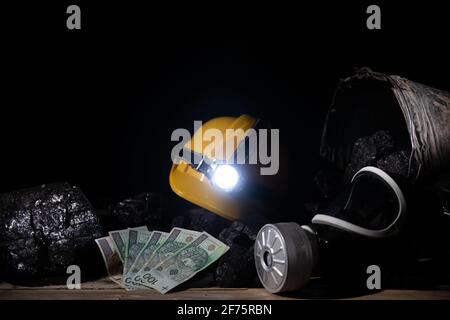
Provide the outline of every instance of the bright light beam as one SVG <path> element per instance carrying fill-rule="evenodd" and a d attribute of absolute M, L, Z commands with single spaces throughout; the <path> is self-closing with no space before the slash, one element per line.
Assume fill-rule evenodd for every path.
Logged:
<path fill-rule="evenodd" d="M 236 169 L 233 167 L 229 165 L 219 165 L 215 170 L 213 174 L 213 178 L 212 179 L 213 183 L 222 189 L 227 190 L 227 191 L 233 189 L 237 184 L 239 180 L 239 175 Z"/>

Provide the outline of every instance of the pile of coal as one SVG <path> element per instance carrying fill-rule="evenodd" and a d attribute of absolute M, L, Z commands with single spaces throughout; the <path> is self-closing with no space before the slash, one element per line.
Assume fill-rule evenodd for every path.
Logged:
<path fill-rule="evenodd" d="M 187 229 L 189 225 L 189 219 L 187 216 L 183 215 L 178 215 L 173 217 L 171 222 L 170 229 L 177 227 L 179 228 L 183 228 Z"/>
<path fill-rule="evenodd" d="M 219 235 L 219 239 L 230 247 L 229 251 L 219 260 L 216 268 L 215 275 L 216 285 L 223 287 L 260 287 L 261 285 L 257 277 L 254 260 L 254 244 L 257 233 L 246 225 L 239 221 L 235 221 L 227 228 L 223 229 Z"/>
<path fill-rule="evenodd" d="M 149 192 L 143 192 L 118 202 L 114 207 L 112 211 L 112 215 L 117 221 L 119 227 L 134 227 L 143 225 L 147 225 L 151 229 L 155 229 L 160 228 L 163 223 L 164 213 L 164 200 L 162 196 L 158 194 Z"/>
<path fill-rule="evenodd" d="M 346 182 L 350 182 L 355 173 L 364 167 L 369 166 L 376 166 L 377 160 L 395 151 L 395 145 L 394 140 L 388 131 L 383 130 L 368 136 L 359 138 L 354 144 L 350 161 L 345 171 L 344 178 Z"/>
<path fill-rule="evenodd" d="M 204 231 L 217 238 L 222 230 L 230 225 L 230 221 L 215 214 L 205 209 L 201 208 L 194 208 L 185 211 L 182 215 L 178 215 L 172 218 L 171 227 L 179 227 L 202 232 Z"/>
<path fill-rule="evenodd" d="M 74 264 L 82 266 L 86 262 L 92 258 L 92 251 L 96 249 L 94 239 L 102 236 L 102 229 L 93 207 L 79 188 L 68 183 L 55 183 L 17 191 L 0 195 L 0 258 L 3 276 L 8 279 L 28 279 L 38 277 L 65 275 L 68 266 Z"/>
<path fill-rule="evenodd" d="M 385 156 L 377 160 L 376 167 L 377 167 L 391 175 L 397 175 L 406 178 L 411 175 L 411 171 L 415 175 L 416 170 L 414 161 L 411 161 L 411 151 L 401 149 Z"/>
<path fill-rule="evenodd" d="M 216 214 L 204 209 L 199 208 L 197 209 L 193 209 L 188 212 L 190 218 L 189 229 L 200 231 L 205 231 L 212 235 L 212 236 L 217 237 L 220 233 L 225 227 L 229 226 L 230 222 Z"/>
<path fill-rule="evenodd" d="M 343 172 L 332 167 L 327 167 L 319 171 L 315 176 L 314 181 L 315 189 L 319 192 L 321 199 L 333 199 L 345 186 L 349 184 L 355 174 L 364 167 L 369 166 L 374 166 L 381 169 L 390 175 L 407 179 L 416 175 L 417 171 L 416 163 L 411 158 L 412 154 L 410 149 L 405 148 L 395 141 L 389 131 L 383 130 L 361 138 L 357 139 L 353 146 L 349 162 Z M 308 208 L 310 212 L 316 209 L 309 204 Z"/>

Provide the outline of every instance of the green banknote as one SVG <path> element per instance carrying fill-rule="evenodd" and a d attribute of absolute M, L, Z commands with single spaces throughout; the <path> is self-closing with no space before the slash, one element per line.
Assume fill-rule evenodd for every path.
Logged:
<path fill-rule="evenodd" d="M 142 284 L 146 286 L 150 286 L 151 280 L 149 275 L 147 274 L 152 268 L 173 255 L 178 251 L 193 241 L 201 235 L 201 233 L 196 231 L 188 230 L 180 228 L 173 228 L 165 241 L 155 250 L 153 254 L 138 274 L 134 275 L 133 282 L 137 284 Z"/>
<path fill-rule="evenodd" d="M 133 277 L 142 269 L 145 264 L 150 258 L 154 252 L 167 238 L 169 234 L 164 232 L 154 231 L 151 235 L 150 239 L 146 243 L 138 255 L 138 256 L 126 275 L 124 275 L 123 280 L 124 284 L 131 287 L 140 287 L 139 284 L 133 282 Z"/>
<path fill-rule="evenodd" d="M 128 237 L 129 229 L 124 229 L 122 230 L 110 231 L 109 234 L 112 240 L 114 247 L 115 251 L 117 252 L 119 257 L 123 264 L 125 262 L 126 248 L 127 243 L 128 241 Z M 143 226 L 139 227 L 131 228 L 131 230 L 144 231 L 148 231 L 147 227 L 146 226 Z"/>
<path fill-rule="evenodd" d="M 225 253 L 229 247 L 206 232 L 201 232 L 178 228 L 173 228 L 170 233 L 155 231 L 151 232 L 145 226 L 109 232 L 109 236 L 95 240 L 101 252 L 110 279 L 120 285 L 127 290 L 153 288 L 163 294 L 191 278 L 197 273 L 210 265 Z"/>
<path fill-rule="evenodd" d="M 124 262 L 123 274 L 126 275 L 135 261 L 138 255 L 152 235 L 152 233 L 147 231 L 141 231 L 129 229 L 128 237 L 128 241 L 126 247 L 125 253 Z"/>
<path fill-rule="evenodd" d="M 150 284 L 153 288 L 164 294 L 181 283 L 191 278 L 198 272 L 204 269 L 223 255 L 229 248 L 228 246 L 213 237 L 204 231 L 198 238 L 155 267 L 149 272 L 155 280 Z"/>

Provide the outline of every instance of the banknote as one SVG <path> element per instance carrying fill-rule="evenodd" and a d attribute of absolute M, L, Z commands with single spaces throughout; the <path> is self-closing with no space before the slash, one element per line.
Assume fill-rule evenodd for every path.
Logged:
<path fill-rule="evenodd" d="M 127 290 L 154 288 L 161 293 L 166 293 L 178 285 L 192 278 L 195 274 L 209 266 L 227 251 L 229 247 L 206 232 L 201 232 L 178 228 L 173 228 L 170 233 L 155 231 L 151 232 L 144 226 L 140 227 L 113 231 L 109 232 L 109 236 L 103 237 L 95 240 L 100 250 L 110 279 Z"/>
<path fill-rule="evenodd" d="M 180 249 L 188 244 L 197 238 L 201 233 L 196 231 L 179 228 L 173 228 L 167 238 L 154 252 L 147 263 L 146 263 L 141 271 L 148 271 L 175 253 Z"/>
<path fill-rule="evenodd" d="M 150 276 L 147 273 L 154 267 L 171 256 L 184 247 L 193 241 L 202 234 L 200 232 L 179 228 L 173 228 L 165 241 L 155 250 L 153 254 L 141 270 L 141 271 L 136 274 L 133 279 L 133 282 L 139 284 L 145 284 L 146 286 L 150 286 L 151 282 Z"/>
<path fill-rule="evenodd" d="M 117 252 L 115 251 L 114 246 L 112 239 L 108 236 L 107 236 L 95 240 L 95 241 L 99 248 L 103 258 L 109 278 L 114 282 L 121 284 L 122 274 L 123 270 L 123 266 Z"/>
<path fill-rule="evenodd" d="M 134 283 L 132 280 L 135 274 L 137 274 L 143 267 L 145 263 L 149 260 L 156 248 L 158 248 L 167 238 L 169 234 L 164 232 L 153 231 L 150 238 L 144 246 L 138 255 L 135 261 L 131 267 L 128 271 L 128 273 L 124 275 L 123 280 L 124 284 L 131 287 L 136 286 L 140 287 L 138 283 Z"/>
<path fill-rule="evenodd" d="M 124 229 L 122 230 L 111 231 L 110 230 L 109 235 L 113 241 L 115 251 L 117 252 L 119 257 L 123 264 L 125 260 L 126 248 L 126 247 L 128 240 L 128 235 L 129 231 L 128 229 Z M 148 231 L 147 227 L 146 226 L 142 226 L 140 227 L 130 228 L 131 230 L 144 231 Z"/>
<path fill-rule="evenodd" d="M 198 272 L 204 269 L 223 255 L 229 248 L 227 245 L 216 239 L 204 231 L 199 237 L 173 255 L 169 258 L 163 261 L 149 272 L 152 275 L 145 278 L 150 279 L 156 279 L 150 282 L 152 288 L 153 288 L 164 294 L 181 283 L 188 280 Z"/>
<path fill-rule="evenodd" d="M 147 231 L 143 231 L 128 229 L 128 239 L 126 247 L 123 268 L 123 274 L 127 274 L 135 261 L 138 255 L 145 245 L 150 238 L 152 233 Z"/>

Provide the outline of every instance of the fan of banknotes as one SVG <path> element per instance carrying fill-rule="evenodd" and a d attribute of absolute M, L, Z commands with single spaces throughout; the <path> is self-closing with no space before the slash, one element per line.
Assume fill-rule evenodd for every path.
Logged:
<path fill-rule="evenodd" d="M 205 232 L 200 232 L 178 228 L 173 228 L 170 233 L 155 231 L 150 232 L 146 226 L 108 232 L 109 236 L 97 239 L 96 242 L 102 254 L 110 279 L 128 290 L 139 289 L 155 289 L 163 294 L 191 278 L 196 274 L 207 267 L 223 255 L 230 247 Z"/>

